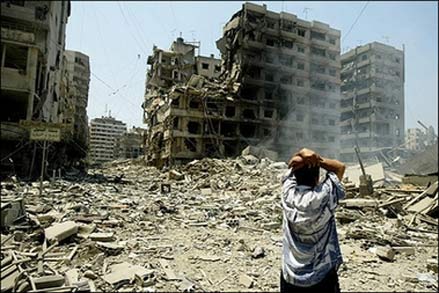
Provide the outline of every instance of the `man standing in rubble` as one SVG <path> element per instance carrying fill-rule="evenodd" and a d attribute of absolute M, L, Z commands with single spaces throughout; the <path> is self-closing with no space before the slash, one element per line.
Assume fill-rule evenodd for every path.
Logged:
<path fill-rule="evenodd" d="M 305 148 L 294 154 L 289 163 L 289 171 L 283 179 L 282 205 L 283 209 L 283 248 L 281 282 L 281 292 L 340 292 L 337 271 L 342 262 L 342 258 L 337 235 L 334 213 L 340 199 L 344 198 L 345 194 L 341 182 L 345 169 L 345 165 L 339 161 L 321 157 L 313 151 Z M 319 183 L 319 175 L 320 167 L 327 171 L 325 179 Z"/>

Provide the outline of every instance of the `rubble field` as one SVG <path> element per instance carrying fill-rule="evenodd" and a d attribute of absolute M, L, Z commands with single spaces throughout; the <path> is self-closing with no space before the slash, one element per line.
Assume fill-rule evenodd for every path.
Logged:
<path fill-rule="evenodd" d="M 39 182 L 27 183 L 12 180 L 2 182 L 1 292 L 66 292 L 117 291 L 121 292 L 192 291 L 279 291 L 279 283 L 282 242 L 282 212 L 280 204 L 281 178 L 287 167 L 285 163 L 248 155 L 233 160 L 204 159 L 163 171 L 146 166 L 139 161 L 123 161 L 110 164 L 102 169 L 89 170 L 87 176 L 69 174 L 63 178 L 45 182 L 43 195 L 39 196 Z M 370 197 L 359 197 L 358 187 L 353 183 L 345 182 L 346 198 L 341 201 L 336 216 L 344 262 L 339 271 L 341 291 L 438 291 L 438 278 L 437 183 L 422 187 L 405 184 L 381 184 Z"/>

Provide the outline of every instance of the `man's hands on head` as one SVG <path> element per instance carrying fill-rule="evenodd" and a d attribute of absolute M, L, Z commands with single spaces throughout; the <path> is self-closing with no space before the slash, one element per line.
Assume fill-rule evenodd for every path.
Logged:
<path fill-rule="evenodd" d="M 303 148 L 290 159 L 288 166 L 294 170 L 297 170 L 305 166 L 310 167 L 320 166 L 321 158 L 317 153 L 309 149 L 305 148 Z"/>

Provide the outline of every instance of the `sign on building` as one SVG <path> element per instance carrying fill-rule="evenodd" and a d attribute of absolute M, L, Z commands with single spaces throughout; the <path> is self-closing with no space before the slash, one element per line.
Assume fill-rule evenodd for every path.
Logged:
<path fill-rule="evenodd" d="M 61 140 L 61 132 L 59 128 L 41 127 L 32 127 L 30 130 L 30 140 L 42 141 L 47 140 L 45 141 L 58 142 Z"/>

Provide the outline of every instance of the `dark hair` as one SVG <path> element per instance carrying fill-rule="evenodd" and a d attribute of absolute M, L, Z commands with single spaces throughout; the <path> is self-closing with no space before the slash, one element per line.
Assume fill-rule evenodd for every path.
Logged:
<path fill-rule="evenodd" d="M 307 186 L 314 187 L 320 175 L 319 173 L 320 169 L 320 167 L 313 167 L 307 168 L 309 167 L 305 166 L 293 172 L 296 178 L 297 184 L 300 185 L 305 185 Z"/>

